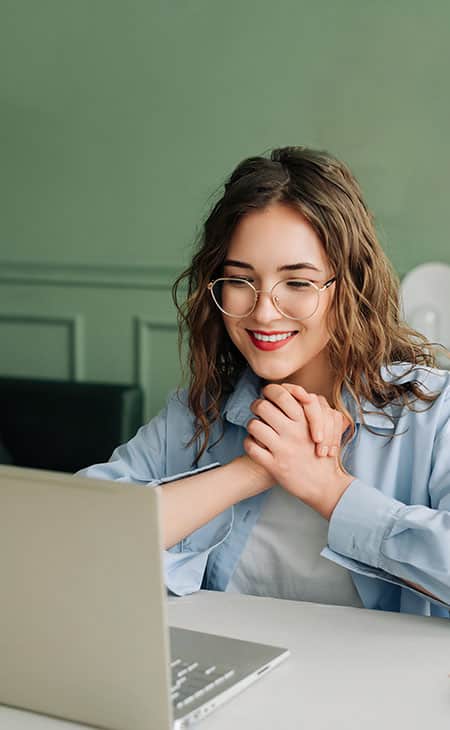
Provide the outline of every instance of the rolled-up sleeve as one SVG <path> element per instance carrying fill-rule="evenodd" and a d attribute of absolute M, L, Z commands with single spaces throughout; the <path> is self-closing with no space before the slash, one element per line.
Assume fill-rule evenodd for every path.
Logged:
<path fill-rule="evenodd" d="M 323 556 L 366 575 L 384 578 L 419 593 L 428 599 L 446 607 L 450 607 L 450 420 L 447 420 L 434 442 L 432 460 L 432 468 L 428 484 L 431 506 L 417 505 L 406 505 L 358 479 L 354 480 L 340 499 L 330 519 L 328 535 L 328 548 L 321 552 Z M 432 596 L 410 587 L 405 580 L 417 584 Z M 345 556 L 346 560 L 342 561 L 339 556 Z"/>
<path fill-rule="evenodd" d="M 196 549 L 189 547 L 178 553 L 175 547 L 165 551 L 164 558 L 166 586 L 171 593 L 180 596 L 196 592 L 201 588 L 209 556 L 212 550 L 216 548 L 227 539 L 233 527 L 234 519 L 234 507 L 233 505 L 205 526 L 202 530 L 203 538 L 201 546 L 197 544 Z"/>

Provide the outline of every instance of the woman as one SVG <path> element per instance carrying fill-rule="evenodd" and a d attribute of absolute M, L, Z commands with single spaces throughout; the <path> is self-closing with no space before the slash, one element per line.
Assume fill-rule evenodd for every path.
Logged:
<path fill-rule="evenodd" d="M 171 592 L 181 595 L 203 588 L 449 617 L 450 585 L 450 373 L 437 369 L 430 343 L 400 320 L 398 282 L 381 248 L 358 185 L 348 168 L 329 154 L 300 147 L 275 149 L 269 158 L 251 157 L 237 166 L 207 220 L 191 266 L 174 282 L 174 299 L 179 311 L 180 333 L 189 332 L 190 387 L 170 395 L 165 409 L 128 442 L 115 450 L 109 462 L 82 470 L 88 476 L 161 485 L 166 581 Z M 178 302 L 179 284 L 188 279 L 188 297 L 182 306 Z"/>

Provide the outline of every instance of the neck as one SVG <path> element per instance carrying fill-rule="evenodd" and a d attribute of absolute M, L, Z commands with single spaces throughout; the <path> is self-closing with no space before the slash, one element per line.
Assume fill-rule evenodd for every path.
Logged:
<path fill-rule="evenodd" d="M 322 351 L 319 356 L 298 371 L 293 373 L 282 381 L 270 381 L 273 382 L 285 382 L 302 386 L 307 392 L 324 396 L 330 405 L 332 401 L 333 379 L 332 372 L 326 351 Z"/>

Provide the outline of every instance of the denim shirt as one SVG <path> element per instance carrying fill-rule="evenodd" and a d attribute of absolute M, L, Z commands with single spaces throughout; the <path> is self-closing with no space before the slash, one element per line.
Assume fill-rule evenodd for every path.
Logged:
<path fill-rule="evenodd" d="M 348 569 L 364 606 L 368 608 L 450 618 L 450 372 L 416 366 L 410 373 L 408 364 L 397 363 L 381 370 L 384 380 L 401 377 L 397 382 L 417 381 L 426 392 L 440 392 L 433 404 L 415 400 L 413 412 L 405 406 L 391 404 L 380 410 L 364 400 L 361 408 L 377 412 L 364 415 L 366 427 L 362 423 L 356 404 L 344 388 L 342 396 L 355 421 L 355 434 L 343 451 L 343 465 L 355 477 L 336 505 L 329 522 L 328 540 L 320 555 Z M 248 367 L 221 409 L 224 437 L 217 441 L 222 432 L 220 422 L 214 423 L 207 447 L 196 468 L 192 469 L 198 449 L 198 442 L 186 447 L 194 432 L 194 416 L 187 406 L 187 390 L 173 391 L 168 397 L 166 407 L 129 441 L 116 449 L 107 463 L 90 466 L 78 473 L 85 476 L 158 485 L 227 463 L 244 453 L 243 444 L 247 423 L 253 416 L 249 406 L 260 394 L 262 382 Z M 172 594 L 184 595 L 201 589 L 225 590 L 269 491 L 236 503 L 164 553 L 166 586 Z M 435 597 L 430 596 L 405 584 L 404 580 L 416 583 Z M 387 417 L 394 416 L 394 423 Z"/>

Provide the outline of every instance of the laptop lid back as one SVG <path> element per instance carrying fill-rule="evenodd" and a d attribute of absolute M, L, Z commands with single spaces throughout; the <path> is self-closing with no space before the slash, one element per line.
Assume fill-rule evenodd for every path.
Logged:
<path fill-rule="evenodd" d="M 116 730 L 146 730 L 150 727 L 167 730 L 173 725 L 169 700 L 169 649 L 159 523 L 159 489 L 142 486 L 11 467 L 0 467 L 0 575 L 2 598 L 0 629 L 0 703 Z"/>

